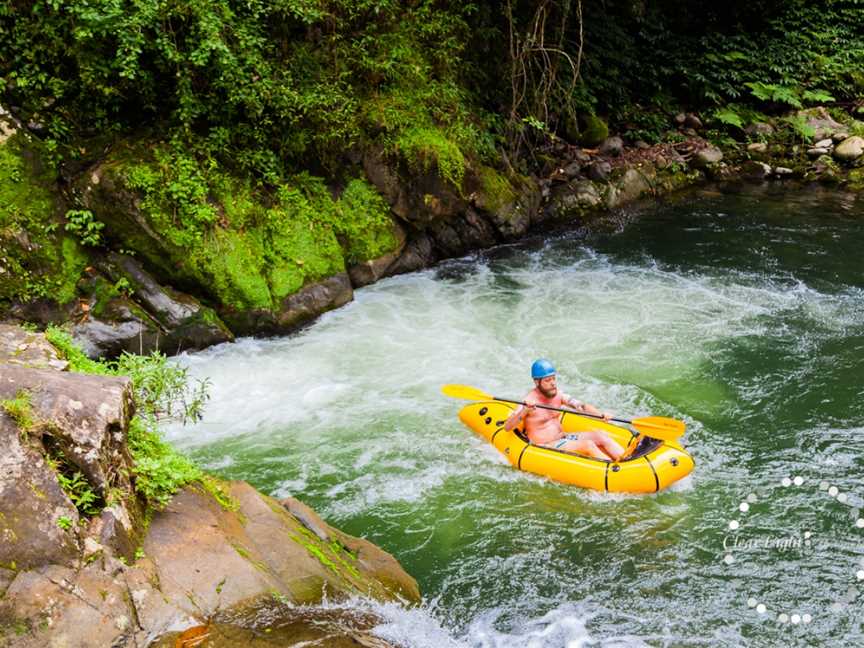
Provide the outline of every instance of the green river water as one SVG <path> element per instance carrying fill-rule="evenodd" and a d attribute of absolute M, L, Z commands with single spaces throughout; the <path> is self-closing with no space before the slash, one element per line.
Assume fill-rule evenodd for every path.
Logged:
<path fill-rule="evenodd" d="M 690 192 L 644 210 L 611 216 L 597 227 L 536 238 L 357 290 L 355 301 L 291 337 L 242 341 L 179 358 L 194 376 L 212 380 L 212 399 L 200 424 L 166 430 L 169 439 L 220 476 L 246 480 L 268 494 L 297 496 L 345 532 L 364 536 L 396 556 L 422 587 L 425 604 L 414 609 L 356 601 L 383 616 L 376 633 L 404 647 L 732 646 L 864 645 L 864 516 L 864 260 L 864 199 L 834 191 L 753 189 Z M 672 415 L 688 422 L 685 443 L 697 461 L 693 474 L 667 491 L 652 496 L 621 496 L 582 491 L 514 470 L 492 447 L 458 423 L 458 403 L 439 394 L 442 383 L 466 383 L 503 396 L 519 397 L 531 387 L 529 364 L 540 355 L 555 361 L 564 391 L 624 416 Z"/>

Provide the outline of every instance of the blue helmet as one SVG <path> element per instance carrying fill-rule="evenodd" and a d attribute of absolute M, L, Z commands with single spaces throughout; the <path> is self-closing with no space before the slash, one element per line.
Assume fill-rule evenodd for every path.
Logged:
<path fill-rule="evenodd" d="M 545 359 L 538 359 L 532 364 L 531 371 L 532 379 L 539 380 L 556 374 L 557 373 L 555 368 L 549 360 Z"/>

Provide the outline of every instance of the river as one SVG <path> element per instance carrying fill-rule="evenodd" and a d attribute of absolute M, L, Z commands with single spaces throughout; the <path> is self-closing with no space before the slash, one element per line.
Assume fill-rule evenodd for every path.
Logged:
<path fill-rule="evenodd" d="M 345 532 L 364 536 L 395 555 L 420 584 L 426 603 L 415 610 L 358 601 L 384 617 L 377 634 L 411 647 L 747 646 L 864 644 L 864 470 L 864 198 L 829 190 L 786 191 L 767 187 L 686 192 L 657 205 L 610 216 L 590 229 L 546 235 L 389 279 L 357 291 L 354 301 L 291 337 L 246 340 L 179 357 L 195 378 L 210 378 L 212 399 L 201 423 L 165 430 L 168 438 L 210 470 L 226 478 L 244 479 L 272 496 L 296 495 Z M 502 396 L 520 397 L 530 388 L 529 363 L 542 355 L 556 362 L 564 391 L 624 416 L 664 415 L 687 421 L 685 443 L 696 459 L 695 472 L 669 490 L 652 496 L 607 495 L 564 486 L 518 471 L 456 419 L 460 403 L 440 395 L 442 383 L 465 383 Z"/>

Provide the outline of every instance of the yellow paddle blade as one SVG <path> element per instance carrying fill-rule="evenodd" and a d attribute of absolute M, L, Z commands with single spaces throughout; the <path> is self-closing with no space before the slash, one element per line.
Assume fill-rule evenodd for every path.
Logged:
<path fill-rule="evenodd" d="M 456 384 L 448 384 L 441 387 L 442 393 L 448 397 L 466 400 L 474 400 L 479 401 L 490 400 L 494 400 L 493 396 L 471 386 Z"/>
<path fill-rule="evenodd" d="M 646 436 L 661 440 L 674 440 L 683 435 L 686 429 L 685 423 L 678 420 L 665 417 L 651 416 L 631 420 L 631 425 Z"/>

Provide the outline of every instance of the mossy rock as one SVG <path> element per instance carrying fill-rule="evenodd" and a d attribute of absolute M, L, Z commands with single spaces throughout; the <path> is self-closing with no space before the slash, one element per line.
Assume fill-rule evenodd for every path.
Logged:
<path fill-rule="evenodd" d="M 583 117 L 584 127 L 581 132 L 579 141 L 583 146 L 590 147 L 595 147 L 602 143 L 609 135 L 609 131 L 608 126 L 604 120 L 595 115 L 588 115 Z"/>
<path fill-rule="evenodd" d="M 241 317 L 235 321 L 275 322 L 286 296 L 296 293 L 305 286 L 345 272 L 345 257 L 360 259 L 397 246 L 385 203 L 368 187 L 349 182 L 345 200 L 335 200 L 322 180 L 306 175 L 291 179 L 274 191 L 178 152 L 163 143 L 131 142 L 117 146 L 110 156 L 79 187 L 85 203 L 106 225 L 105 236 L 114 246 L 135 250 L 161 281 L 208 300 L 223 314 L 259 313 L 250 319 Z"/>
<path fill-rule="evenodd" d="M 53 174 L 44 166 L 42 146 L 23 131 L 15 131 L 0 140 L 0 309 L 5 302 L 45 299 L 61 304 L 69 303 L 76 296 L 76 284 L 88 262 L 88 257 L 80 244 L 63 230 L 63 202 L 57 189 Z"/>

